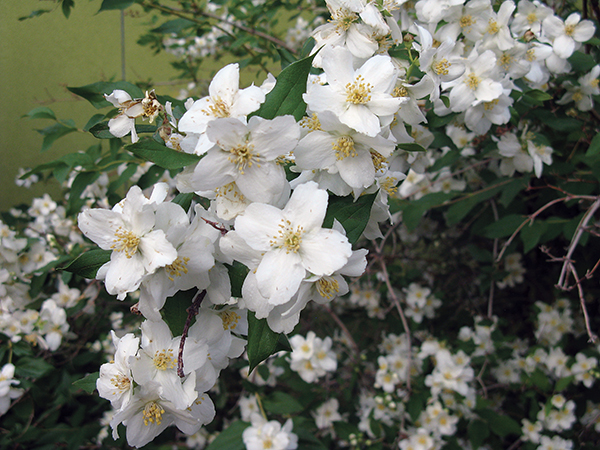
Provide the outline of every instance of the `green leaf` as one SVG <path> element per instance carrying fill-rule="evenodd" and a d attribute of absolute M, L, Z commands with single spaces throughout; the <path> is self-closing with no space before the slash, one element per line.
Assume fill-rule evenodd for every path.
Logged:
<path fill-rule="evenodd" d="M 600 133 L 599 133 L 594 136 L 594 137 L 591 142 L 589 147 L 585 155 L 587 157 L 592 157 L 596 156 L 600 154 Z"/>
<path fill-rule="evenodd" d="M 191 206 L 191 204 L 195 194 L 193 193 L 180 193 L 171 201 L 181 206 L 185 211 L 188 211 Z"/>
<path fill-rule="evenodd" d="M 265 410 L 273 414 L 292 414 L 301 412 L 304 408 L 297 400 L 290 395 L 280 391 L 276 391 L 272 394 L 263 400 L 263 405 Z"/>
<path fill-rule="evenodd" d="M 537 386 L 541 390 L 546 392 L 551 390 L 551 385 L 547 375 L 542 372 L 538 367 L 528 376 L 533 385 Z"/>
<path fill-rule="evenodd" d="M 69 18 L 71 11 L 71 10 L 74 6 L 74 0 L 62 0 L 62 9 L 63 13 L 66 18 Z"/>
<path fill-rule="evenodd" d="M 19 359 L 15 366 L 15 375 L 20 378 L 21 377 L 40 378 L 55 368 L 54 367 L 40 358 L 24 357 Z"/>
<path fill-rule="evenodd" d="M 242 437 L 243 431 L 251 425 L 249 423 L 240 421 L 234 421 L 214 439 L 206 449 L 207 450 L 245 450 L 246 446 L 243 442 Z"/>
<path fill-rule="evenodd" d="M 47 151 L 57 139 L 63 136 L 73 132 L 77 131 L 77 127 L 67 126 L 61 123 L 57 123 L 40 130 L 35 130 L 44 136 L 42 145 L 41 152 Z"/>
<path fill-rule="evenodd" d="M 531 103 L 539 105 L 542 105 L 544 101 L 551 100 L 553 97 L 549 94 L 543 91 L 536 89 L 525 92 L 523 96 L 523 100 L 527 99 Z"/>
<path fill-rule="evenodd" d="M 269 328 L 266 319 L 256 319 L 254 312 L 248 312 L 248 322 L 249 326 L 248 335 L 247 351 L 249 362 L 249 374 L 259 364 L 273 354 L 281 350 L 280 345 L 280 334 L 273 331 Z"/>
<path fill-rule="evenodd" d="M 67 208 L 67 215 L 71 215 L 80 211 L 85 202 L 85 198 L 81 198 L 81 195 L 86 188 L 88 186 L 99 178 L 101 172 L 81 172 L 74 179 L 70 189 Z"/>
<path fill-rule="evenodd" d="M 477 410 L 478 415 L 487 421 L 489 427 L 493 433 L 503 438 L 508 435 L 522 435 L 521 426 L 513 419 L 505 415 L 501 415 L 490 409 Z"/>
<path fill-rule="evenodd" d="M 39 9 L 33 11 L 27 16 L 22 16 L 17 19 L 20 21 L 21 21 L 37 17 L 41 15 L 52 11 L 53 10 L 45 9 Z"/>
<path fill-rule="evenodd" d="M 272 91 L 267 95 L 265 101 L 257 111 L 250 116 L 255 115 L 271 120 L 278 116 L 289 114 L 293 115 L 297 122 L 303 117 L 306 111 L 306 105 L 301 96 L 306 92 L 307 79 L 312 66 L 312 62 L 315 54 L 291 64 L 283 70 L 277 78 L 276 84 Z"/>
<path fill-rule="evenodd" d="M 435 207 L 440 206 L 446 201 L 454 197 L 455 194 L 440 192 L 425 195 L 418 200 L 406 202 L 402 209 L 403 210 L 402 217 L 402 221 L 409 231 L 416 229 L 425 213 L 429 210 Z"/>
<path fill-rule="evenodd" d="M 528 187 L 529 183 L 529 177 L 523 177 L 521 178 L 517 178 L 512 181 L 503 187 L 501 195 L 499 199 L 499 203 L 506 208 L 514 199 L 518 193 L 524 190 Z"/>
<path fill-rule="evenodd" d="M 130 6 L 134 4 L 134 0 L 103 0 L 100 8 L 98 12 L 109 10 L 123 10 Z"/>
<path fill-rule="evenodd" d="M 472 448 L 479 449 L 489 436 L 489 429 L 487 423 L 483 421 L 479 420 L 472 420 L 469 424 L 467 429 Z"/>
<path fill-rule="evenodd" d="M 144 138 L 135 143 L 125 146 L 124 149 L 145 160 L 150 161 L 163 168 L 170 170 L 179 169 L 198 162 L 201 158 L 197 155 L 180 152 L 171 149 L 162 144 L 157 142 L 151 138 Z"/>
<path fill-rule="evenodd" d="M 134 98 L 144 98 L 144 92 L 138 87 L 130 83 L 123 81 L 116 82 L 99 82 L 79 87 L 66 87 L 69 91 L 88 100 L 96 109 L 98 109 L 113 105 L 104 99 L 104 94 L 110 95 L 109 94 L 116 89 L 120 89 L 129 93 Z"/>
<path fill-rule="evenodd" d="M 520 237 L 524 245 L 523 251 L 525 254 L 538 245 L 541 237 L 548 229 L 548 223 L 544 221 L 539 220 L 535 220 L 534 222 L 524 226 L 520 232 Z"/>
<path fill-rule="evenodd" d="M 182 18 L 172 20 L 168 21 L 155 28 L 149 31 L 156 33 L 165 34 L 178 33 L 187 28 L 195 26 L 195 22 Z"/>
<path fill-rule="evenodd" d="M 587 72 L 591 70 L 597 63 L 595 59 L 592 55 L 584 53 L 580 51 L 575 51 L 568 59 L 569 63 L 572 65 L 572 69 L 576 72 Z"/>
<path fill-rule="evenodd" d="M 88 130 L 92 135 L 98 139 L 113 139 L 116 137 L 109 132 L 108 122 L 100 122 L 90 127 Z"/>
<path fill-rule="evenodd" d="M 74 386 L 83 390 L 89 394 L 92 394 L 96 388 L 96 383 L 99 377 L 99 372 L 95 372 L 87 375 L 83 378 L 75 381 L 71 384 Z"/>
<path fill-rule="evenodd" d="M 62 270 L 74 273 L 84 278 L 90 279 L 94 279 L 99 268 L 103 265 L 110 261 L 112 251 L 99 249 L 94 249 L 81 254 L 66 266 Z"/>
<path fill-rule="evenodd" d="M 191 289 L 187 291 L 178 291 L 174 296 L 167 298 L 164 307 L 160 310 L 164 320 L 168 325 L 173 335 L 174 336 L 179 336 L 183 334 L 184 327 L 188 316 L 187 309 L 191 306 L 198 291 L 197 289 Z"/>
<path fill-rule="evenodd" d="M 402 143 L 397 145 L 397 148 L 407 151 L 414 152 L 425 152 L 426 150 L 424 147 L 416 143 Z"/>
<path fill-rule="evenodd" d="M 30 119 L 45 119 L 58 120 L 54 112 L 50 108 L 42 106 L 43 107 L 38 107 L 33 109 L 21 117 L 27 117 Z"/>
<path fill-rule="evenodd" d="M 226 264 L 224 265 L 227 267 L 231 285 L 231 295 L 234 297 L 242 298 L 242 286 L 245 279 L 249 271 L 247 267 L 238 261 L 234 261 L 232 265 Z"/>
<path fill-rule="evenodd" d="M 483 233 L 484 236 L 491 239 L 502 238 L 510 236 L 526 219 L 523 216 L 515 214 L 511 214 L 501 218 L 497 221 L 492 223 L 484 228 Z"/>
<path fill-rule="evenodd" d="M 453 226 L 459 222 L 478 204 L 495 196 L 499 192 L 503 191 L 505 189 L 510 189 L 513 183 L 517 185 L 523 181 L 517 178 L 518 179 L 502 179 L 498 180 L 498 183 L 483 190 L 469 195 L 450 206 L 446 213 L 446 222 L 448 226 Z"/>
<path fill-rule="evenodd" d="M 349 242 L 353 244 L 359 239 L 369 220 L 373 203 L 377 194 L 361 195 L 355 202 L 352 196 L 341 197 L 335 196 L 330 196 L 329 204 L 323 226 L 327 228 L 331 228 L 335 218 L 339 221 L 345 229 Z"/>
<path fill-rule="evenodd" d="M 560 378 L 556 383 L 554 388 L 554 392 L 560 393 L 562 391 L 566 389 L 569 385 L 573 383 L 574 379 L 573 375 L 569 376 L 568 376 Z"/>

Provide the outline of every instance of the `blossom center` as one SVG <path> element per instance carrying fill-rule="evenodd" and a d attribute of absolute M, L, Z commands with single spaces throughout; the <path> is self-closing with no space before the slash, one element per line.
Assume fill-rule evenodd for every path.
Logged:
<path fill-rule="evenodd" d="M 499 99 L 495 99 L 489 102 L 484 102 L 484 109 L 487 111 L 494 109 L 495 106 L 498 105 L 499 101 Z"/>
<path fill-rule="evenodd" d="M 297 226 L 295 230 L 290 221 L 286 219 L 282 219 L 279 225 L 278 235 L 274 236 L 270 242 L 273 247 L 278 248 L 284 248 L 287 254 L 291 252 L 296 253 L 299 251 L 302 239 L 302 235 L 304 231 L 302 226 Z"/>
<path fill-rule="evenodd" d="M 206 114 L 218 118 L 223 118 L 230 117 L 230 112 L 229 105 L 223 101 L 220 97 L 213 98 L 213 103 L 208 106 L 207 110 L 202 110 Z"/>
<path fill-rule="evenodd" d="M 153 361 L 154 366 L 159 370 L 164 370 L 176 368 L 177 360 L 173 355 L 173 349 L 164 349 L 161 351 L 156 351 Z"/>
<path fill-rule="evenodd" d="M 270 438 L 266 438 L 263 442 L 263 449 L 270 449 L 273 447 L 273 443 L 271 439 Z"/>
<path fill-rule="evenodd" d="M 316 284 L 316 288 L 320 295 L 325 298 L 330 299 L 334 298 L 338 294 L 339 290 L 339 285 L 338 281 L 332 278 L 328 277 L 323 277 L 318 280 Z"/>
<path fill-rule="evenodd" d="M 390 195 L 392 196 L 396 194 L 398 192 L 398 188 L 396 184 L 397 180 L 391 177 L 387 177 L 387 178 L 379 183 L 380 184 L 380 188 L 382 189 Z"/>
<path fill-rule="evenodd" d="M 535 12 L 530 12 L 527 16 L 527 20 L 529 24 L 532 24 L 536 22 L 537 20 L 537 16 Z"/>
<path fill-rule="evenodd" d="M 338 160 L 342 160 L 348 157 L 355 157 L 357 154 L 355 148 L 354 142 L 352 138 L 348 136 L 342 136 L 332 143 L 332 147 L 335 153 Z"/>
<path fill-rule="evenodd" d="M 341 31 L 345 32 L 349 29 L 352 24 L 358 20 L 358 16 L 351 11 L 341 8 L 340 8 L 332 12 L 332 18 L 328 21 L 335 25 L 335 29 L 338 33 Z"/>
<path fill-rule="evenodd" d="M 371 148 L 370 153 L 371 157 L 374 167 L 376 171 L 383 169 L 385 163 L 387 162 L 386 158 L 375 150 Z"/>
<path fill-rule="evenodd" d="M 471 15 L 466 15 L 461 17 L 459 23 L 461 28 L 463 28 L 463 29 L 471 26 L 475 24 L 476 20 L 475 21 Z"/>
<path fill-rule="evenodd" d="M 123 375 L 119 374 L 112 378 L 111 377 L 111 382 L 115 387 L 117 390 L 121 392 L 129 390 L 131 383 L 130 379 L 127 377 Z"/>
<path fill-rule="evenodd" d="M 321 124 L 318 118 L 317 113 L 314 113 L 310 116 L 304 117 L 300 120 L 299 124 L 304 128 L 308 128 L 311 132 L 312 131 L 322 130 L 321 125 Z"/>
<path fill-rule="evenodd" d="M 446 75 L 450 74 L 448 69 L 451 65 L 446 59 L 442 59 L 442 60 L 436 63 L 433 67 L 434 72 L 438 75 Z"/>
<path fill-rule="evenodd" d="M 223 328 L 225 331 L 234 329 L 237 327 L 240 316 L 236 312 L 232 311 L 223 311 L 219 313 L 223 323 Z"/>
<path fill-rule="evenodd" d="M 402 97 L 408 97 L 409 95 L 407 89 L 403 86 L 398 87 L 394 88 L 393 95 L 393 96 L 397 98 Z"/>
<path fill-rule="evenodd" d="M 150 402 L 145 406 L 143 411 L 142 411 L 144 423 L 146 426 L 150 423 L 156 423 L 156 425 L 160 425 L 162 421 L 162 415 L 166 412 L 160 405 L 155 402 Z"/>
<path fill-rule="evenodd" d="M 172 264 L 165 266 L 165 270 L 170 281 L 174 281 L 174 277 L 178 277 L 188 273 L 187 264 L 191 258 L 188 257 L 178 257 Z"/>
<path fill-rule="evenodd" d="M 239 173 L 243 175 L 247 167 L 251 167 L 255 161 L 260 155 L 257 153 L 253 153 L 254 145 L 246 143 L 232 148 L 229 151 L 231 156 L 227 159 L 238 167 Z M 257 162 L 257 166 L 260 167 L 260 166 Z"/>
<path fill-rule="evenodd" d="M 370 94 L 373 88 L 373 86 L 369 83 L 365 83 L 364 78 L 360 75 L 358 75 L 353 83 L 349 83 L 345 86 L 346 92 L 346 100 L 347 102 L 355 105 L 368 103 L 371 99 L 371 95 Z"/>
<path fill-rule="evenodd" d="M 115 251 L 120 252 L 124 252 L 127 258 L 131 258 L 137 252 L 139 244 L 141 239 L 131 231 L 123 229 L 122 227 L 118 227 L 114 234 L 115 238 L 111 247 Z"/>
<path fill-rule="evenodd" d="M 500 29 L 496 21 L 492 19 L 490 19 L 488 23 L 488 28 L 487 30 L 489 34 L 494 34 L 498 33 Z"/>
<path fill-rule="evenodd" d="M 476 90 L 478 86 L 481 81 L 481 79 L 471 72 L 466 79 L 465 82 L 470 89 L 472 90 Z"/>
<path fill-rule="evenodd" d="M 566 35 L 568 36 L 572 36 L 575 30 L 575 25 L 571 24 L 565 26 L 565 30 L 564 30 Z"/>
<path fill-rule="evenodd" d="M 512 62 L 513 58 L 510 54 L 504 53 L 503 53 L 499 59 L 497 64 L 501 65 L 504 69 L 504 70 L 508 70 L 509 69 Z"/>

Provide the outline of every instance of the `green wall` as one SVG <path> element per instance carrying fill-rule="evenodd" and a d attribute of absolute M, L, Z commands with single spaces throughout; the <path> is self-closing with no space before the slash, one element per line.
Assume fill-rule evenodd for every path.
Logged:
<path fill-rule="evenodd" d="M 0 0 L 0 150 L 2 157 L 0 176 L 2 187 L 0 194 L 0 212 L 48 192 L 56 195 L 58 190 L 55 184 L 39 184 L 30 189 L 17 187 L 13 182 L 19 167 L 31 167 L 54 159 L 66 153 L 86 148 L 98 141 L 83 133 L 74 133 L 59 139 L 47 153 L 40 154 L 42 136 L 34 130 L 53 124 L 48 120 L 28 120 L 21 117 L 33 108 L 44 105 L 54 110 L 59 119 L 74 119 L 80 129 L 96 111 L 89 103 L 70 94 L 64 86 L 81 86 L 98 81 L 121 78 L 121 52 L 120 11 L 106 11 L 96 15 L 101 1 L 77 0 L 68 20 L 60 10 L 22 21 L 17 18 L 28 15 L 34 10 L 56 7 L 55 2 L 35 0 Z M 140 10 L 133 10 L 139 17 L 127 16 L 125 21 L 126 59 L 126 77 L 128 81 L 147 80 L 162 82 L 171 80 L 176 74 L 169 64 L 175 58 L 165 54 L 154 55 L 150 49 L 136 44 L 137 39 L 147 27 L 143 24 L 151 19 Z M 163 94 L 176 95 L 181 86 L 161 86 L 156 88 Z"/>

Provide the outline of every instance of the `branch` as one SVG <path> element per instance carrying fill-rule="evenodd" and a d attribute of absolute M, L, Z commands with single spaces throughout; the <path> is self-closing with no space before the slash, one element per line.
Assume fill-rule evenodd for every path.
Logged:
<path fill-rule="evenodd" d="M 182 378 L 186 375 L 183 370 L 184 367 L 183 354 L 185 342 L 188 334 L 192 318 L 198 314 L 199 308 L 206 294 L 205 290 L 198 292 L 194 298 L 191 306 L 186 309 L 187 314 L 188 313 L 181 338 L 180 343 L 177 362 L 178 362 L 177 371 L 179 377 Z"/>

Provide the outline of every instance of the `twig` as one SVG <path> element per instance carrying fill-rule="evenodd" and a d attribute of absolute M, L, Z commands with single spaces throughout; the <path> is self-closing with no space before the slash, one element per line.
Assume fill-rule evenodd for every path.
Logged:
<path fill-rule="evenodd" d="M 596 198 L 595 202 L 592 205 L 586 212 L 578 225 L 567 252 L 564 258 L 564 261 L 559 280 L 557 284 L 559 288 L 566 289 L 566 278 L 568 271 L 568 265 L 571 261 L 571 258 L 575 249 L 585 230 L 589 221 L 600 206 L 600 198 Z"/>
<path fill-rule="evenodd" d="M 342 330 L 342 331 L 346 336 L 354 354 L 351 356 L 353 360 L 360 354 L 360 349 L 348 329 L 338 316 L 332 309 L 327 306 L 323 305 L 324 308 L 337 324 Z"/>
<path fill-rule="evenodd" d="M 576 270 L 572 261 L 568 261 L 567 265 L 569 266 L 569 269 L 573 275 L 577 287 L 581 308 L 584 316 L 584 320 L 587 333 L 589 338 L 589 342 L 594 343 L 596 342 L 598 338 L 591 330 L 590 322 L 584 297 L 583 289 L 581 285 L 581 281 L 578 277 Z"/>
<path fill-rule="evenodd" d="M 491 319 L 493 314 L 493 301 L 495 289 L 495 284 L 492 278 L 490 285 L 490 289 L 488 299 L 487 317 Z M 499 262 L 496 259 L 498 248 L 498 238 L 495 238 L 493 244 L 493 253 L 494 267 Z M 492 209 L 495 221 L 497 222 L 499 219 L 499 217 L 496 205 L 493 199 L 491 199 L 490 202 Z"/>
<path fill-rule="evenodd" d="M 177 372 L 179 377 L 182 378 L 186 375 L 183 370 L 184 366 L 183 357 L 184 346 L 189 330 L 192 318 L 198 314 L 199 308 L 206 294 L 205 290 L 198 292 L 194 298 L 191 306 L 186 309 L 187 314 L 188 313 L 181 338 L 180 343 L 178 355 L 178 361 Z"/>

